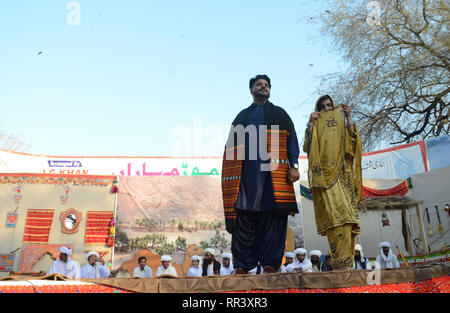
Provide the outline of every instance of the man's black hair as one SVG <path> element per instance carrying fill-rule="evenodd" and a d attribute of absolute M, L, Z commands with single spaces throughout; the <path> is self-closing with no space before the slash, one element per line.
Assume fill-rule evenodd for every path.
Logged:
<path fill-rule="evenodd" d="M 147 258 L 145 256 L 140 256 L 142 257 L 139 257 L 138 262 L 139 264 L 142 259 L 143 259 L 147 261 Z"/>
<path fill-rule="evenodd" d="M 262 79 L 266 80 L 271 88 L 271 83 L 270 79 L 267 75 L 263 74 L 265 75 L 257 75 L 253 78 L 251 78 L 249 83 L 249 87 L 251 90 L 254 84 L 255 84 L 257 80 Z"/>

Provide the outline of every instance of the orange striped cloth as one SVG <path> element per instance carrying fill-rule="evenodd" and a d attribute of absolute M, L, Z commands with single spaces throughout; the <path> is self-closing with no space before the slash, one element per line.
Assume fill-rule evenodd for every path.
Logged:
<path fill-rule="evenodd" d="M 222 166 L 222 177 L 221 184 L 224 208 L 224 212 L 227 230 L 232 233 L 235 229 L 236 213 L 236 208 L 235 208 L 239 192 L 243 157 L 244 149 L 243 145 L 236 146 L 226 149 L 224 154 Z M 231 154 L 232 158 L 229 157 Z"/>
<path fill-rule="evenodd" d="M 111 219 L 113 216 L 113 211 L 88 211 L 87 214 L 86 221 L 85 244 L 86 246 L 95 245 L 106 245 L 106 241 L 109 235 L 110 223 Z"/>
<path fill-rule="evenodd" d="M 275 130 L 267 129 L 267 138 L 268 150 L 271 162 L 271 176 L 274 194 L 275 205 L 278 212 L 286 214 L 293 212 L 298 213 L 297 204 L 293 184 L 287 183 L 287 173 L 289 169 L 289 164 L 287 150 L 289 133 L 285 130 Z"/>
<path fill-rule="evenodd" d="M 23 239 L 23 243 L 48 243 L 49 234 L 53 218 L 54 213 L 54 209 L 29 209 L 27 213 L 24 235 Z"/>
<path fill-rule="evenodd" d="M 292 212 L 299 213 L 298 209 L 293 184 L 287 183 L 287 173 L 289 169 L 289 162 L 287 152 L 287 144 L 289 134 L 287 130 L 277 130 L 267 129 L 267 148 L 270 159 L 270 169 L 275 207 L 276 212 L 281 215 L 287 215 Z M 243 166 L 244 149 L 243 145 L 231 147 L 226 149 L 224 154 L 222 166 L 222 178 L 221 182 L 226 229 L 229 233 L 233 233 L 236 228 L 236 205 L 239 193 L 242 166 Z M 233 157 L 226 157 L 227 155 Z"/>

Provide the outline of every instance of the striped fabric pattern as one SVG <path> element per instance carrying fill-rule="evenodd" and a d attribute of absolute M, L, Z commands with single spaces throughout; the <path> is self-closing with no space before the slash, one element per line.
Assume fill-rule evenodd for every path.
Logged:
<path fill-rule="evenodd" d="M 293 207 L 297 208 L 295 193 L 293 186 L 294 185 L 287 182 L 287 174 L 289 167 L 288 154 L 287 156 L 288 139 L 289 133 L 285 130 L 275 130 L 267 129 L 267 141 L 268 151 L 271 161 L 271 174 L 275 204 L 278 210 L 283 211 L 290 211 Z"/>
<path fill-rule="evenodd" d="M 23 243 L 48 243 L 49 234 L 55 210 L 51 209 L 29 209 L 27 213 L 24 235 L 23 239 Z"/>
<path fill-rule="evenodd" d="M 222 168 L 222 182 L 221 182 L 224 207 L 224 212 L 226 221 L 228 221 L 236 218 L 236 209 L 235 207 L 239 193 L 243 154 L 244 154 L 244 145 L 240 145 L 227 149 L 224 154 Z M 226 157 L 228 155 L 233 155 L 233 160 L 227 160 Z"/>
<path fill-rule="evenodd" d="M 85 244 L 87 246 L 102 245 L 106 245 L 106 241 L 109 235 L 110 222 L 113 215 L 113 211 L 88 211 L 86 215 L 86 221 Z"/>

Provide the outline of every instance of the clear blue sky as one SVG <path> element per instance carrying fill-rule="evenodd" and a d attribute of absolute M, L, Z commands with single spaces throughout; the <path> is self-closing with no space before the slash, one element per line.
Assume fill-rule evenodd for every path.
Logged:
<path fill-rule="evenodd" d="M 68 155 L 169 156 L 175 139 L 170 132 L 177 125 L 193 126 L 194 117 L 201 118 L 203 125 L 228 126 L 240 110 L 252 103 L 247 81 L 256 74 L 268 74 L 272 80 L 271 102 L 285 108 L 293 119 L 301 142 L 307 118 L 313 107 L 320 75 L 337 71 L 342 67 L 339 57 L 332 53 L 308 18 L 323 11 L 325 3 L 321 1 L 284 0 L 280 1 L 197 0 L 143 1 L 80 0 L 80 26 L 67 25 L 67 0 L 43 1 L 8 0 L 0 2 L 0 127 L 7 132 L 18 136 L 32 146 L 25 152 L 41 154 Z M 217 150 L 205 154 L 221 155 L 222 151 Z"/>

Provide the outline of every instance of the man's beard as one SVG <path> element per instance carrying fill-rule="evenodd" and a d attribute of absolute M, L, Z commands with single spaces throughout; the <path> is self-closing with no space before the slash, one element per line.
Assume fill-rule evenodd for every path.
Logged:
<path fill-rule="evenodd" d="M 257 90 L 254 94 L 255 97 L 262 98 L 266 99 L 266 100 L 270 98 L 270 93 L 262 93 L 258 91 Z"/>
<path fill-rule="evenodd" d="M 311 262 L 314 266 L 315 265 L 319 264 L 319 260 L 311 260 Z"/>
<path fill-rule="evenodd" d="M 212 264 L 213 260 L 211 259 L 205 259 L 204 262 L 208 265 Z"/>
<path fill-rule="evenodd" d="M 355 256 L 355 261 L 359 262 L 361 260 L 361 256 L 359 255 L 357 256 Z"/>

